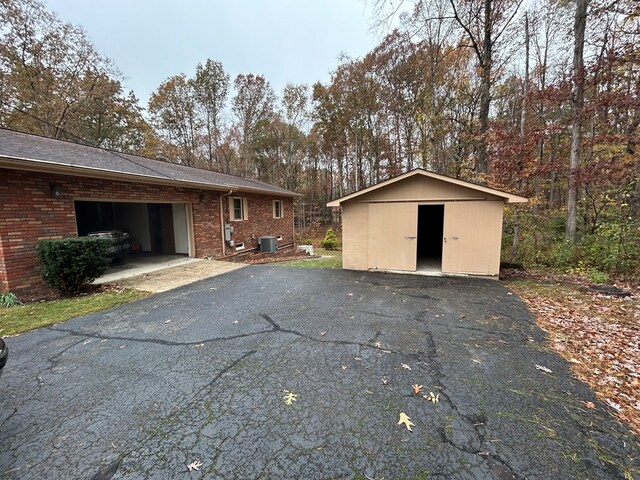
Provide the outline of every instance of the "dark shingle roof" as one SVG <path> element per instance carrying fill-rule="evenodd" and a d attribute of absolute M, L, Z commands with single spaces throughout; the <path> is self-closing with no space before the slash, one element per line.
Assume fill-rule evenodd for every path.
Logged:
<path fill-rule="evenodd" d="M 78 175 L 85 174 L 89 177 L 91 171 L 107 172 L 124 176 L 132 176 L 131 181 L 145 177 L 151 182 L 155 179 L 162 183 L 168 182 L 193 186 L 200 183 L 203 188 L 215 188 L 245 190 L 292 196 L 297 194 L 288 190 L 263 182 L 206 170 L 200 169 L 103 149 L 0 128 L 0 157 L 19 160 L 32 168 L 37 165 L 49 165 L 78 168 Z"/>

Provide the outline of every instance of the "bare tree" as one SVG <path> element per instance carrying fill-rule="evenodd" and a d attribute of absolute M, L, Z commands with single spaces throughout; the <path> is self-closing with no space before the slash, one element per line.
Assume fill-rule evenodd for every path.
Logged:
<path fill-rule="evenodd" d="M 569 184 L 567 202 L 567 211 L 566 234 L 567 238 L 571 243 L 575 243 L 576 235 L 577 207 L 578 186 L 577 175 L 581 157 L 582 139 L 582 118 L 584 103 L 584 89 L 585 77 L 583 56 L 587 15 L 588 0 L 576 0 L 576 6 L 574 24 L 573 84 L 571 104 L 572 105 L 571 146 L 569 165 Z"/>

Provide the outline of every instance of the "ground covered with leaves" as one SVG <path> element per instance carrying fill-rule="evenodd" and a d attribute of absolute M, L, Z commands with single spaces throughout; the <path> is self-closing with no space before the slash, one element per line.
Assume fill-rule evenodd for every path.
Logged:
<path fill-rule="evenodd" d="M 522 298 L 536 318 L 538 324 L 549 334 L 553 348 L 569 362 L 576 377 L 591 386 L 600 400 L 610 407 L 615 415 L 629 424 L 635 432 L 640 434 L 640 287 L 627 285 L 622 287 L 631 294 L 625 298 L 605 295 L 589 290 L 589 284 L 579 278 L 535 273 L 508 272 L 505 278 L 506 284 Z M 586 407 L 594 409 L 599 407 L 587 401 Z"/>

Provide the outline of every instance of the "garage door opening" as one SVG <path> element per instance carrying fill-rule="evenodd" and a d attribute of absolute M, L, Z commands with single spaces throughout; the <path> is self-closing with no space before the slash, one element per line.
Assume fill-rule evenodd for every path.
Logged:
<path fill-rule="evenodd" d="M 116 230 L 129 234 L 130 253 L 139 256 L 162 255 L 190 255 L 190 236 L 187 204 L 109 202 L 99 201 L 75 201 L 76 221 L 79 236 L 85 236 L 95 232 Z"/>
<path fill-rule="evenodd" d="M 418 205 L 417 251 L 417 271 L 428 271 L 441 272 L 442 268 L 443 236 L 444 214 L 444 205 Z"/>

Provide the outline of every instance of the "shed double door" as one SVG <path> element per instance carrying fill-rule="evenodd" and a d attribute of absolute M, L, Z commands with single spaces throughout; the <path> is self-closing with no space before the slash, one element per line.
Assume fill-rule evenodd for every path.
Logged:
<path fill-rule="evenodd" d="M 417 231 L 418 205 L 414 203 L 370 203 L 369 207 L 368 238 L 368 265 L 369 269 L 412 271 L 416 271 L 417 251 Z"/>

